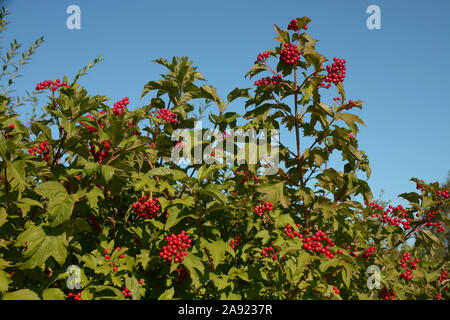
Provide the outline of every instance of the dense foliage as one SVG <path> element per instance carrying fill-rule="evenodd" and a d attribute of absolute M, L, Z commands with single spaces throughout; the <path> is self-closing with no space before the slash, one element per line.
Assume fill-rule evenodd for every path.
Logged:
<path fill-rule="evenodd" d="M 89 94 L 77 81 L 101 59 L 79 71 L 74 79 L 63 78 L 43 81 L 24 99 L 12 97 L 10 89 L 19 70 L 41 43 L 41 38 L 16 62 L 20 45 L 15 43 L 6 51 L 0 80 L 3 85 L 0 103 L 0 293 L 2 299 L 338 299 L 448 299 L 448 250 L 436 234 L 448 227 L 449 189 L 413 178 L 418 191 L 399 195 L 410 202 L 409 207 L 395 206 L 384 207 L 374 202 L 367 180 L 371 173 L 368 157 L 358 146 L 358 125 L 365 123 L 352 110 L 362 110 L 363 102 L 347 96 L 343 84 L 347 75 L 344 59 L 335 58 L 330 62 L 316 50 L 316 41 L 306 33 L 310 19 L 304 16 L 286 24 L 287 31 L 275 26 L 277 46 L 258 55 L 246 77 L 257 78 L 253 89 L 235 89 L 223 100 L 187 57 L 155 60 L 168 71 L 159 79 L 145 84 L 141 97 L 147 105 L 128 109 L 136 101 L 126 98 L 111 105 L 105 96 Z M 219 161 L 186 164 L 171 162 L 174 146 L 193 157 L 195 147 L 172 139 L 172 133 L 179 128 L 194 134 L 195 121 L 204 117 L 207 104 L 219 109 L 207 115 L 209 122 L 227 138 L 231 130 L 283 129 L 293 134 L 294 148 L 279 143 L 279 166 L 273 175 L 261 175 L 261 169 L 275 166 L 267 157 L 255 164 Z M 37 94 L 45 95 L 45 105 L 27 121 L 22 120 L 16 110 L 21 104 L 38 104 Z M 237 156 L 215 146 L 203 149 L 206 160 Z M 328 167 L 330 156 L 336 153 L 342 155 L 342 171 Z M 246 106 L 243 114 L 227 111 L 228 106 L 236 100 Z M 337 91 L 331 105 L 324 102 L 321 92 Z M 1 31 L 5 31 L 7 10 L 1 11 Z M 212 140 L 202 140 L 199 145 L 207 147 Z M 245 151 L 245 146 L 233 141 L 235 147 Z M 375 285 L 378 266 L 380 286 Z M 78 274 L 80 270 L 81 286 L 77 289 Z"/>

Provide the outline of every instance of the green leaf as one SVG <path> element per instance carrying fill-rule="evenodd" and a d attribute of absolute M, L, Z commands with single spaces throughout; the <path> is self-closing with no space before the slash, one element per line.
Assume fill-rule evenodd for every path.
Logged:
<path fill-rule="evenodd" d="M 203 164 L 199 169 L 197 175 L 199 181 L 203 181 L 203 179 L 204 179 L 211 176 L 213 172 L 217 171 L 224 167 L 224 165 L 222 164 L 215 164 L 211 165 Z"/>
<path fill-rule="evenodd" d="M 201 286 L 199 277 L 197 273 L 197 270 L 201 272 L 202 274 L 204 271 L 204 266 L 201 259 L 195 255 L 191 253 L 187 255 L 186 255 L 183 261 L 183 265 L 185 266 L 189 273 L 193 286 L 197 288 Z"/>
<path fill-rule="evenodd" d="M 158 300 L 171 300 L 173 298 L 175 291 L 173 287 L 171 287 L 163 292 L 158 298 Z"/>
<path fill-rule="evenodd" d="M 323 110 L 326 114 L 330 116 L 334 116 L 334 114 L 332 108 L 328 106 L 323 103 L 315 103 L 315 107 L 316 106 Z"/>
<path fill-rule="evenodd" d="M 337 119 L 340 119 L 344 121 L 352 131 L 357 132 L 357 128 L 355 124 L 355 122 L 357 122 L 363 124 L 365 127 L 366 125 L 362 119 L 358 116 L 354 114 L 350 113 L 338 113 L 336 116 Z"/>
<path fill-rule="evenodd" d="M 290 39 L 289 34 L 287 30 L 282 30 L 276 25 L 274 25 L 275 31 L 277 32 L 278 36 L 278 37 L 274 38 L 283 44 L 286 43 L 290 43 Z"/>
<path fill-rule="evenodd" d="M 100 168 L 101 174 L 104 179 L 106 183 L 109 183 L 113 177 L 115 172 L 115 168 L 111 166 L 107 165 L 102 165 Z"/>
<path fill-rule="evenodd" d="M 2 293 L 8 291 L 8 286 L 13 281 L 9 279 L 9 277 L 8 273 L 4 272 L 5 271 L 0 270 L 0 293 Z"/>
<path fill-rule="evenodd" d="M 84 169 L 85 174 L 89 177 L 93 175 L 98 172 L 99 166 L 100 165 L 96 162 L 89 162 L 85 164 Z"/>
<path fill-rule="evenodd" d="M 440 239 L 435 236 L 431 230 L 421 230 L 421 233 L 424 235 L 425 239 L 428 243 L 432 243 L 437 245 L 441 247 L 443 247 L 443 245 Z"/>
<path fill-rule="evenodd" d="M 92 286 L 85 289 L 86 290 L 93 291 L 94 295 L 94 299 L 103 300 L 124 300 L 124 296 L 120 290 L 114 287 L 102 285 L 98 286 Z"/>
<path fill-rule="evenodd" d="M 426 209 L 427 208 L 436 204 L 437 202 L 433 200 L 431 196 L 424 196 L 422 202 L 422 208 Z"/>
<path fill-rule="evenodd" d="M 416 192 L 412 192 L 408 193 L 403 193 L 398 196 L 401 197 L 409 201 L 409 202 L 418 204 L 419 203 L 420 197 Z"/>
<path fill-rule="evenodd" d="M 0 207 L 0 227 L 7 222 L 8 219 L 7 218 L 8 215 L 6 209 L 2 207 Z"/>
<path fill-rule="evenodd" d="M 148 175 L 151 176 L 162 176 L 173 175 L 174 173 L 174 171 L 166 167 L 160 167 L 153 169 L 148 172 Z"/>
<path fill-rule="evenodd" d="M 326 260 L 321 262 L 319 269 L 321 272 L 325 272 L 325 271 L 329 269 L 327 268 L 334 267 L 340 262 L 336 259 L 328 259 Z"/>
<path fill-rule="evenodd" d="M 289 205 L 289 201 L 288 197 L 284 195 L 284 182 L 278 182 L 280 183 L 270 184 L 266 184 L 262 186 L 257 188 L 257 191 L 266 195 L 264 199 L 265 202 L 272 202 L 274 207 L 279 203 L 286 209 Z"/>
<path fill-rule="evenodd" d="M 34 292 L 29 289 L 21 289 L 16 291 L 7 293 L 2 297 L 2 300 L 40 300 L 39 296 Z"/>
<path fill-rule="evenodd" d="M 55 227 L 69 220 L 72 214 L 74 204 L 70 198 L 66 197 L 63 201 L 54 202 L 56 201 L 50 201 L 48 207 L 48 211 L 50 226 Z"/>
<path fill-rule="evenodd" d="M 179 217 L 178 214 L 180 213 L 180 209 L 176 206 L 173 206 L 168 209 L 168 216 L 164 229 L 166 230 L 170 230 L 170 228 L 177 224 L 181 221 L 182 217 Z"/>
<path fill-rule="evenodd" d="M 213 87 L 209 85 L 204 85 L 200 87 L 200 90 L 202 97 L 209 99 L 218 103 L 220 103 L 221 100 L 219 96 L 216 91 L 216 88 Z"/>
<path fill-rule="evenodd" d="M 11 176 L 15 180 L 11 181 L 11 186 L 13 187 L 17 186 L 19 190 L 21 192 L 25 190 L 26 183 L 25 178 L 25 162 L 21 160 L 17 160 L 13 162 L 7 161 L 6 160 L 7 168 L 7 175 L 10 180 Z"/>
<path fill-rule="evenodd" d="M 23 245 L 27 242 L 27 248 L 24 254 L 25 262 L 20 265 L 19 269 L 31 269 L 40 266 L 46 262 L 48 258 L 52 256 L 61 267 L 64 263 L 67 256 L 67 248 L 68 244 L 65 233 L 58 235 L 47 235 L 42 228 L 33 226 L 20 235 L 17 240 L 16 245 Z"/>
<path fill-rule="evenodd" d="M 67 193 L 67 192 L 62 184 L 56 181 L 50 181 L 42 183 L 35 188 L 35 192 L 42 196 L 52 200 L 53 201 L 61 201 L 65 199 L 68 194 Z"/>
<path fill-rule="evenodd" d="M 91 191 L 89 191 L 86 195 L 88 202 L 91 208 L 97 208 L 98 206 L 98 198 L 100 198 L 104 199 L 104 194 L 102 190 L 95 186 L 94 186 Z"/>
<path fill-rule="evenodd" d="M 227 99 L 228 103 L 230 103 L 236 99 L 241 97 L 250 98 L 249 89 L 243 89 L 235 88 L 228 94 Z"/>
<path fill-rule="evenodd" d="M 226 199 L 225 195 L 221 192 L 221 188 L 219 185 L 215 184 L 208 184 L 205 188 L 199 191 L 200 194 L 203 195 L 207 195 L 218 200 L 225 206 L 226 204 Z"/>
<path fill-rule="evenodd" d="M 216 267 L 224 261 L 225 257 L 225 253 L 228 252 L 232 255 L 234 255 L 234 253 L 231 248 L 230 245 L 222 240 L 217 240 L 217 241 L 210 243 L 206 243 L 205 246 L 208 250 L 213 262 Z"/>
<path fill-rule="evenodd" d="M 43 300 L 65 300 L 65 296 L 63 291 L 57 288 L 48 288 L 44 290 L 42 294 Z"/>

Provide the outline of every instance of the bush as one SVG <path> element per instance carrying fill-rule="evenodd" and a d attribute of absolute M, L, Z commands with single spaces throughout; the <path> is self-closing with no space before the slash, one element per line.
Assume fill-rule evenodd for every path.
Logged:
<path fill-rule="evenodd" d="M 448 252 L 436 234 L 448 225 L 449 190 L 413 177 L 419 192 L 399 195 L 411 203 L 408 208 L 390 206 L 386 208 L 374 202 L 368 183 L 360 177 L 363 172 L 368 179 L 371 173 L 366 153 L 358 149 L 358 125 L 365 122 L 351 110 L 362 109 L 363 101 L 347 98 L 343 85 L 346 75 L 345 60 L 336 58 L 332 62 L 316 51 L 315 42 L 305 31 L 311 19 L 305 17 L 292 20 L 287 31 L 275 26 L 279 45 L 260 54 L 246 76 L 253 78 L 261 73 L 266 76 L 256 80 L 254 89 L 233 89 L 225 100 L 209 85 L 187 57 L 155 60 L 168 70 L 159 80 L 147 82 L 141 96 L 150 103 L 130 111 L 128 97 L 109 107 L 106 96 L 88 94 L 77 80 L 101 59 L 83 68 L 71 82 L 68 78 L 42 81 L 26 99 L 15 99 L 5 90 L 0 99 L 0 295 L 2 299 L 416 299 L 448 299 Z M 213 138 L 202 138 L 195 146 L 188 143 L 195 133 L 195 122 L 201 118 L 208 104 L 217 105 L 219 113 L 210 113 L 207 118 L 222 135 L 214 140 L 230 142 L 249 156 L 253 142 L 238 143 L 230 132 L 253 130 L 270 132 L 266 138 L 276 138 L 276 130 L 287 129 L 294 136 L 295 148 L 273 142 L 254 164 L 237 162 L 238 155 L 212 144 Z M 39 119 L 35 113 L 26 124 L 15 111 L 18 105 L 34 100 L 38 92 L 49 93 Z M 8 69 L 20 46 L 10 48 L 1 79 L 7 88 L 14 83 L 15 72 Z M 182 152 L 194 161 L 198 145 L 202 147 L 204 158 L 201 163 L 182 163 L 173 161 L 173 151 Z M 328 161 L 333 152 L 342 154 L 343 171 L 328 167 Z M 245 103 L 245 115 L 227 111 L 228 105 L 237 99 Z M 322 102 L 321 91 L 338 90 L 332 106 Z M 18 63 L 22 67 L 40 43 L 39 39 Z M 4 8 L 0 17 L 3 32 L 7 12 Z M 183 129 L 184 138 L 174 139 L 178 129 Z M 275 161 L 268 154 L 279 156 L 279 167 Z M 202 128 L 201 135 L 215 135 Z M 220 160 L 226 155 L 233 161 Z"/>

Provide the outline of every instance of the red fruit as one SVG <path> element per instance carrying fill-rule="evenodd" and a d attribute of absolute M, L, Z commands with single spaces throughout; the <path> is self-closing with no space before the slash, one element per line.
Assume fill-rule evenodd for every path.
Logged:
<path fill-rule="evenodd" d="M 11 124 L 9 125 L 10 129 L 14 129 L 15 125 L 13 124 Z"/>

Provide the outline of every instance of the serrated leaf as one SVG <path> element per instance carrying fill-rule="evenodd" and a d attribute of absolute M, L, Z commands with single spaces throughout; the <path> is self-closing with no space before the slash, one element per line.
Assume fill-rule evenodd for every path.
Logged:
<path fill-rule="evenodd" d="M 281 182 L 273 184 L 268 184 L 261 186 L 257 188 L 257 191 L 265 194 L 264 202 L 272 202 L 274 207 L 279 203 L 285 208 L 289 207 L 289 202 L 288 198 L 284 194 L 284 182 Z"/>
<path fill-rule="evenodd" d="M 204 246 L 207 248 L 210 255 L 215 266 L 216 267 L 224 261 L 225 257 L 225 253 L 228 252 L 232 255 L 234 255 L 234 252 L 228 243 L 227 243 L 222 240 L 218 240 L 212 243 L 208 243 Z"/>

